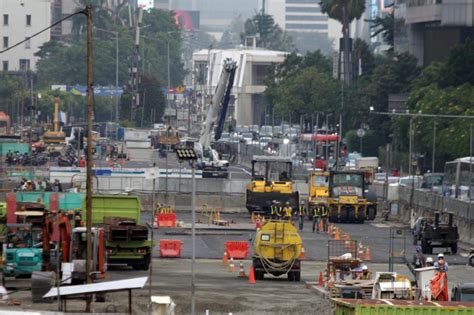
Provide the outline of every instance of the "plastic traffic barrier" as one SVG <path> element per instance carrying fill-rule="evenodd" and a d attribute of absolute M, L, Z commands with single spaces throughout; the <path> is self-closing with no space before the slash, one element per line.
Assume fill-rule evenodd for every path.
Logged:
<path fill-rule="evenodd" d="M 160 257 L 174 258 L 178 258 L 181 257 L 182 246 L 183 242 L 179 240 L 160 240 L 159 243 L 159 251 Z"/>
<path fill-rule="evenodd" d="M 157 225 L 159 228 L 162 227 L 175 227 L 176 225 L 176 214 L 174 213 L 158 213 L 157 216 Z"/>
<path fill-rule="evenodd" d="M 247 259 L 248 253 L 248 242 L 244 241 L 226 241 L 225 246 L 228 257 L 236 259 Z"/>

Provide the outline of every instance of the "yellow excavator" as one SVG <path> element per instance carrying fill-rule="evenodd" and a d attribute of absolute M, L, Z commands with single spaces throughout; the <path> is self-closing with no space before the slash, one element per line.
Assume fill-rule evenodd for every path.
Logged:
<path fill-rule="evenodd" d="M 54 126 L 53 131 L 46 131 L 43 135 L 43 140 L 45 144 L 61 144 L 65 143 L 65 134 L 64 132 L 59 130 L 59 98 L 55 96 L 54 103 L 54 121 L 53 119 Z"/>
<path fill-rule="evenodd" d="M 299 201 L 299 193 L 294 190 L 294 184 L 292 180 L 292 162 L 291 158 L 274 156 L 254 156 L 252 162 L 252 180 L 246 187 L 246 207 L 250 213 L 255 212 L 270 216 L 272 203 L 274 201 L 278 202 L 283 205 L 289 202 L 291 206 L 294 210 L 298 209 Z"/>

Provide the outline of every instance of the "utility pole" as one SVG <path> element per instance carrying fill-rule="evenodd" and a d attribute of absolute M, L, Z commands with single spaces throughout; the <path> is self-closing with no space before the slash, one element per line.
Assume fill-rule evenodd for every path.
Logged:
<path fill-rule="evenodd" d="M 89 4 L 84 11 L 87 19 L 87 132 L 88 130 L 87 139 L 86 189 L 86 240 L 87 244 L 86 255 L 86 275 L 87 283 L 92 283 L 92 274 L 91 276 L 93 259 L 92 238 L 92 199 L 92 166 L 93 162 L 92 149 L 92 132 L 93 110 L 93 50 L 92 39 L 93 35 L 92 31 L 93 23 L 91 6 Z M 87 301 L 86 312 L 90 312 L 91 308 L 92 296 L 88 294 Z"/>
<path fill-rule="evenodd" d="M 408 163 L 409 163 L 408 167 L 409 171 L 409 175 L 413 175 L 412 170 L 413 172 L 413 164 L 412 166 L 413 159 L 412 154 L 413 156 L 413 117 L 410 118 L 409 127 L 409 152 Z"/>
<path fill-rule="evenodd" d="M 133 122 L 135 119 L 135 113 L 138 106 L 140 106 L 139 90 L 140 78 L 139 70 L 140 62 L 140 53 L 139 49 L 140 41 L 140 25 L 142 18 L 142 10 L 135 4 L 133 8 L 135 14 L 133 24 L 135 40 L 135 45 L 133 54 L 132 59 L 132 63 L 130 71 L 131 77 L 129 82 L 131 93 L 131 121 Z M 130 19 L 132 19 L 133 14 L 130 14 Z"/>
<path fill-rule="evenodd" d="M 436 145 L 436 125 L 436 121 L 434 121 L 433 124 L 433 138 L 432 155 L 432 165 L 431 172 L 434 173 L 435 171 L 435 163 Z"/>

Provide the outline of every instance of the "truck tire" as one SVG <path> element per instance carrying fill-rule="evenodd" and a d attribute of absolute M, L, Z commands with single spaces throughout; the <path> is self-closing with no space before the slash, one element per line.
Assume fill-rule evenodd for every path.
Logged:
<path fill-rule="evenodd" d="M 376 207 L 372 207 L 374 206 L 368 208 L 368 212 L 367 219 L 370 220 L 374 220 L 376 216 Z"/>
<path fill-rule="evenodd" d="M 474 256 L 471 256 L 469 259 L 469 265 L 472 267 L 474 267 Z"/>
<path fill-rule="evenodd" d="M 291 281 L 295 281 L 295 276 L 294 272 L 290 271 L 290 273 L 289 271 L 287 275 L 288 277 L 288 281 L 293 282 Z"/>
<path fill-rule="evenodd" d="M 300 282 L 301 278 L 301 271 L 295 271 L 294 274 L 294 281 L 299 282 Z"/>
<path fill-rule="evenodd" d="M 356 222 L 359 223 L 363 224 L 365 220 L 365 215 L 366 217 L 365 211 L 364 211 L 360 209 L 359 210 L 357 214 Z"/>
<path fill-rule="evenodd" d="M 262 271 L 255 271 L 255 279 L 258 280 L 264 280 L 264 272 Z"/>
<path fill-rule="evenodd" d="M 451 251 L 454 256 L 456 254 L 458 250 L 458 246 L 457 242 L 453 243 L 451 245 Z"/>
<path fill-rule="evenodd" d="M 356 221 L 355 213 L 355 209 L 351 208 L 351 209 L 346 208 L 344 209 L 346 216 L 346 222 L 349 223 L 355 223 Z"/>

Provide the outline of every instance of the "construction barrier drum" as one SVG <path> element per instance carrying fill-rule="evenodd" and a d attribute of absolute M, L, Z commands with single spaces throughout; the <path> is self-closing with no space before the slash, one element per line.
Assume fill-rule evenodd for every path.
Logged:
<path fill-rule="evenodd" d="M 182 247 L 183 242 L 180 240 L 160 240 L 159 243 L 159 251 L 160 257 L 174 258 L 178 258 L 181 257 L 181 253 Z"/>
<path fill-rule="evenodd" d="M 226 241 L 225 246 L 228 257 L 236 259 L 247 259 L 248 253 L 248 242 L 244 241 Z"/>
<path fill-rule="evenodd" d="M 176 214 L 174 213 L 158 213 L 157 216 L 157 225 L 159 228 L 162 227 L 175 227 L 176 225 Z"/>

